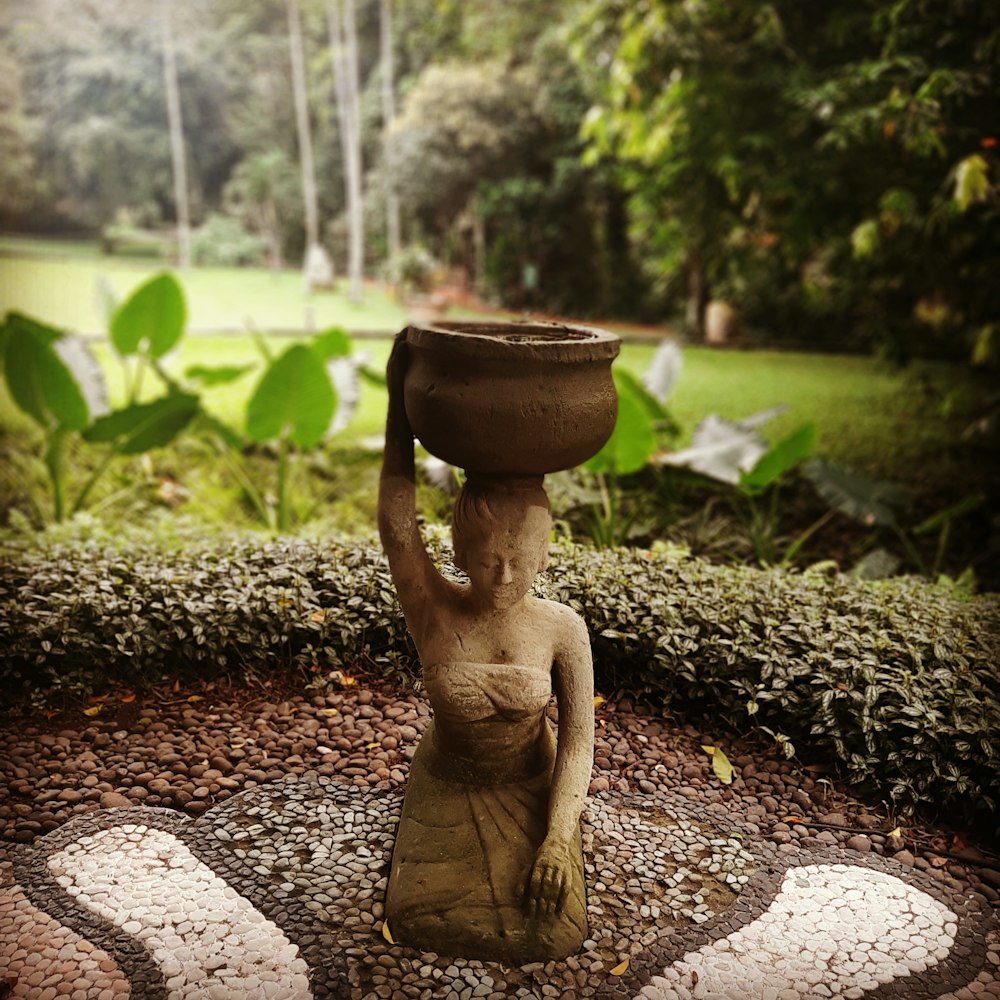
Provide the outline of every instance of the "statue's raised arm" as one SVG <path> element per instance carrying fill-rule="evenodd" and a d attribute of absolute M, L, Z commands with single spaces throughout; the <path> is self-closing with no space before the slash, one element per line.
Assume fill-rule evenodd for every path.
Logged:
<path fill-rule="evenodd" d="M 381 541 L 390 563 L 390 569 L 407 622 L 416 639 L 422 630 L 421 625 L 428 603 L 446 584 L 431 561 L 420 534 L 417 518 L 413 433 L 405 410 L 404 383 L 409 359 L 405 330 L 395 337 L 387 368 L 388 408 L 385 435 L 385 445 L 378 500 L 378 522 Z"/>

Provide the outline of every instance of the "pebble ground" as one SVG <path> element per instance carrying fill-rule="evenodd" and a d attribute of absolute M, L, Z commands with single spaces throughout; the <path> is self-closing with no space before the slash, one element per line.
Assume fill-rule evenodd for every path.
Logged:
<path fill-rule="evenodd" d="M 620 703 L 601 707 L 590 801 L 583 822 L 590 934 L 581 953 L 566 960 L 516 968 L 415 951 L 393 941 L 382 919 L 382 900 L 408 765 L 430 713 L 420 694 L 354 688 L 269 702 L 238 691 L 169 692 L 154 699 L 106 698 L 91 716 L 8 717 L 0 735 L 0 997 L 88 1000 L 140 997 L 152 1000 L 266 1000 L 597 997 L 798 1000 L 805 997 L 1000 999 L 1000 927 L 993 911 L 1000 887 L 1000 859 L 937 831 L 904 827 L 812 769 L 798 768 L 761 747 L 725 746 L 737 770 L 732 785 L 721 784 L 703 747 L 719 738 Z"/>

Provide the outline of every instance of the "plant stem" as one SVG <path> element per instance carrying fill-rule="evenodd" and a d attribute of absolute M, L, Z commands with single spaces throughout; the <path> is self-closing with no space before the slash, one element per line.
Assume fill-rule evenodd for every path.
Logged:
<path fill-rule="evenodd" d="M 145 365 L 145 356 L 138 356 L 136 363 L 136 367 L 132 386 L 129 395 L 129 405 L 138 401 L 141 390 Z"/>
<path fill-rule="evenodd" d="M 913 564 L 924 577 L 930 579 L 930 574 L 926 564 L 916 548 L 905 532 L 901 528 L 894 524 L 893 527 L 904 548 Z"/>
<path fill-rule="evenodd" d="M 278 462 L 277 505 L 277 531 L 282 532 L 287 531 L 289 526 L 288 490 L 290 443 L 287 437 L 283 437 L 280 442 Z"/>
<path fill-rule="evenodd" d="M 70 512 L 71 516 L 75 514 L 82 509 L 93 487 L 106 470 L 116 452 L 115 448 L 113 444 L 86 482 L 72 507 Z"/>
<path fill-rule="evenodd" d="M 274 530 L 275 526 L 273 516 L 263 495 L 253 482 L 233 448 L 220 438 L 216 438 L 222 453 L 228 462 L 230 469 L 246 493 L 259 518 L 269 529 Z"/>
<path fill-rule="evenodd" d="M 943 563 L 950 536 L 950 530 L 951 520 L 946 520 L 942 526 L 939 534 L 932 571 L 932 577 L 936 579 L 940 572 L 941 567 Z"/>
<path fill-rule="evenodd" d="M 49 473 L 53 491 L 53 497 L 54 519 L 57 523 L 63 521 L 65 514 L 65 485 L 63 471 L 64 449 L 67 432 L 65 428 L 58 426 L 51 433 L 45 455 L 45 463 Z"/>
<path fill-rule="evenodd" d="M 791 562 L 808 539 L 831 519 L 836 512 L 837 509 L 831 508 L 802 532 L 794 542 L 787 549 L 781 561 L 781 566 L 785 567 Z"/>

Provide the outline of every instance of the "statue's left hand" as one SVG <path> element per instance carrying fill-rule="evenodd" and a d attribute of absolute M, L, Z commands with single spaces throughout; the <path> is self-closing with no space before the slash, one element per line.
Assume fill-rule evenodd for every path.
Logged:
<path fill-rule="evenodd" d="M 562 911 L 572 878 L 575 851 L 571 842 L 549 837 L 543 843 L 537 853 L 527 886 L 527 907 L 530 915 L 548 915 Z"/>

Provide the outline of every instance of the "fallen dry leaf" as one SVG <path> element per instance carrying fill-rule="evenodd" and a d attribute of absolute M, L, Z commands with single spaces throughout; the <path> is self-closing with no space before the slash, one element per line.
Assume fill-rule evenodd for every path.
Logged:
<path fill-rule="evenodd" d="M 594 704 L 595 710 L 606 704 L 607 699 L 600 695 L 596 695 L 594 698 Z"/>
<path fill-rule="evenodd" d="M 125 704 L 129 704 L 135 701 L 137 695 L 133 692 L 127 692 L 120 699 L 121 703 Z"/>
<path fill-rule="evenodd" d="M 386 941 L 390 944 L 396 944 L 390 932 L 388 922 L 384 921 L 382 925 L 382 935 Z"/>
<path fill-rule="evenodd" d="M 702 749 L 711 756 L 713 771 L 718 779 L 725 784 L 731 784 L 734 776 L 734 768 L 720 747 L 712 746 L 707 746 L 703 745 Z"/>
<path fill-rule="evenodd" d="M 623 961 L 610 970 L 610 975 L 621 976 L 629 969 L 630 960 L 627 956 Z"/>
<path fill-rule="evenodd" d="M 90 708 L 83 710 L 83 714 L 87 715 L 92 717 L 98 715 L 102 711 L 103 705 L 98 704 Z"/>
<path fill-rule="evenodd" d="M 335 716 L 339 714 L 338 708 L 323 708 L 323 713 L 328 716 Z"/>

